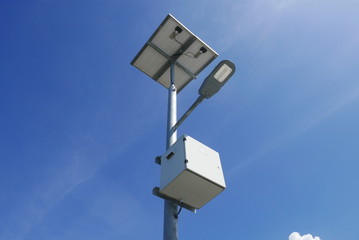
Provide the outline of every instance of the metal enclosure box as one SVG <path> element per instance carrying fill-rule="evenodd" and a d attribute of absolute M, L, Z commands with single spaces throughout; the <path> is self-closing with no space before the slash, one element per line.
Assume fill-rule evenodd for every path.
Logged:
<path fill-rule="evenodd" d="M 226 187 L 220 160 L 219 154 L 215 151 L 187 135 L 184 135 L 178 139 L 176 143 L 171 146 L 161 158 L 160 191 L 160 193 L 194 208 L 199 209 L 213 198 L 223 191 Z"/>

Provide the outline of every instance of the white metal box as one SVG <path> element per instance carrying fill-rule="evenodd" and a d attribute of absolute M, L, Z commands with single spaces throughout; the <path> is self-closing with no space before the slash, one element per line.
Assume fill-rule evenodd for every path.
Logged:
<path fill-rule="evenodd" d="M 223 191 L 226 187 L 220 160 L 219 154 L 215 151 L 187 135 L 184 135 L 177 140 L 176 143 L 171 146 L 161 158 L 160 192 L 160 193 L 194 208 L 199 209 L 209 201 Z"/>

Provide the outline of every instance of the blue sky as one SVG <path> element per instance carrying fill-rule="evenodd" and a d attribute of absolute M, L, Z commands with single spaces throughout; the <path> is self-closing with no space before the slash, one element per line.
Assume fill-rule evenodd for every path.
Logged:
<path fill-rule="evenodd" d="M 359 220 L 359 126 L 359 66 L 359 2 L 355 0 L 257 0 L 193 1 L 47 0 L 11 1 L 1 0 L 0 5 L 0 164 L 0 240 L 63 240 L 162 239 L 163 201 L 151 194 L 152 188 L 159 185 L 159 166 L 154 163 L 154 157 L 165 152 L 167 91 L 129 63 L 169 12 L 219 53 L 219 57 L 177 96 L 179 116 L 197 99 L 197 91 L 202 81 L 220 60 L 229 59 L 237 65 L 237 73 L 217 95 L 201 104 L 179 129 L 179 135 L 186 133 L 216 150 L 220 153 L 227 186 L 226 190 L 196 213 L 182 211 L 179 220 L 179 239 L 250 239 L 287 240 L 289 236 L 311 234 L 323 240 L 357 240 Z"/>

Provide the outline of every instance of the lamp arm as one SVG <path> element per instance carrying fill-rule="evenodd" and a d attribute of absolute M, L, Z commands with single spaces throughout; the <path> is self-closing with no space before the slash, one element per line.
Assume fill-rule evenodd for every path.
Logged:
<path fill-rule="evenodd" d="M 177 130 L 177 129 L 183 122 L 193 111 L 205 98 L 203 95 L 200 95 L 197 99 L 192 105 L 183 115 L 172 128 L 171 131 L 173 132 Z"/>

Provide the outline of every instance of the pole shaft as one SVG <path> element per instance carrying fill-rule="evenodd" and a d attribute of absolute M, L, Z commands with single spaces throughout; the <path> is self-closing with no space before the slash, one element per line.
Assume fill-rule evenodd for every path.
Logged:
<path fill-rule="evenodd" d="M 176 88 L 174 84 L 174 65 L 175 64 L 171 63 L 171 72 L 170 70 L 171 76 L 171 82 L 170 86 L 168 90 L 168 106 L 167 127 L 167 138 L 166 149 L 170 148 L 176 141 L 177 139 L 177 133 L 176 131 L 172 131 L 172 127 L 176 124 L 177 120 L 177 93 Z"/>
<path fill-rule="evenodd" d="M 167 127 L 167 138 L 166 147 L 167 149 L 175 143 L 177 139 L 177 131 L 172 131 L 172 127 L 176 124 L 177 118 L 177 95 L 176 88 L 174 84 L 174 63 L 172 60 L 170 67 L 170 79 L 171 83 L 168 89 L 168 104 Z M 177 205 L 165 199 L 164 206 L 164 223 L 163 240 L 178 240 L 178 228 L 177 230 L 178 223 L 178 219 L 174 218 L 177 212 Z"/>

